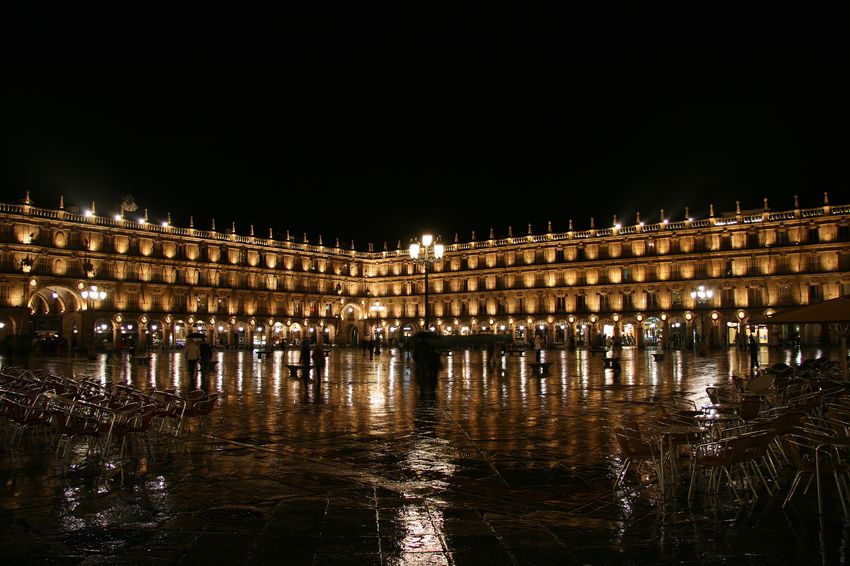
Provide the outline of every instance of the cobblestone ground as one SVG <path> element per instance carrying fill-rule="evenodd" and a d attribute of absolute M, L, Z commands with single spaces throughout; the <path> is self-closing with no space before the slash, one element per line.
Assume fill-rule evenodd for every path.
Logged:
<path fill-rule="evenodd" d="M 457 352 L 446 357 L 438 391 L 422 396 L 402 352 L 390 349 L 371 360 L 358 349 L 334 349 L 321 380 L 291 379 L 286 363 L 297 363 L 297 352 L 279 351 L 260 359 L 251 351 L 217 352 L 215 370 L 205 379 L 189 378 L 180 352 L 156 353 L 148 364 L 131 363 L 128 357 L 0 359 L 3 365 L 26 365 L 63 375 L 185 392 L 199 386 L 222 393 L 205 432 L 194 422 L 177 438 L 154 432 L 151 445 L 133 443 L 121 461 L 114 452 L 104 463 L 80 440 L 65 463 L 59 461 L 45 436 L 27 432 L 20 446 L 5 444 L 0 456 L 0 555 L 4 564 L 454 564 L 845 564 L 850 532 L 834 495 L 827 493 L 826 515 L 819 521 L 814 493 L 797 496 L 785 510 L 780 508 L 791 479 L 786 475 L 776 495 L 739 503 L 730 495 L 710 496 L 700 491 L 689 505 L 686 485 L 662 498 L 656 483 L 642 483 L 634 473 L 615 491 L 612 486 L 622 459 L 612 431 L 625 417 L 655 414 L 655 400 L 675 394 L 706 402 L 705 387 L 747 372 L 747 358 L 732 350 L 700 356 L 691 351 L 669 351 L 662 362 L 635 348 L 619 351 L 622 373 L 616 374 L 587 351 L 546 351 L 543 359 L 553 363 L 546 376 L 534 375 L 523 356 L 508 356 L 490 370 L 483 351 Z M 831 353 L 763 350 L 763 364 Z"/>

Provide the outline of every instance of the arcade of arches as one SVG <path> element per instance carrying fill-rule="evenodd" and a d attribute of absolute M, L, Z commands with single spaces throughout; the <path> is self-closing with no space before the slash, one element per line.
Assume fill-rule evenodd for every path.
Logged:
<path fill-rule="evenodd" d="M 136 348 L 144 347 L 152 349 L 180 347 L 191 333 L 201 333 L 216 346 L 224 348 L 272 348 L 296 345 L 305 339 L 315 342 L 320 338 L 324 344 L 356 345 L 363 340 L 372 339 L 393 344 L 412 336 L 422 328 L 412 322 L 401 325 L 385 319 L 367 317 L 362 304 L 355 302 L 340 305 L 338 316 L 316 322 L 308 320 L 221 317 L 131 316 L 120 313 L 101 317 L 96 304 L 83 298 L 81 290 L 60 286 L 40 286 L 34 277 L 30 282 L 26 299 L 31 315 L 28 321 L 6 316 L 0 317 L 0 338 L 20 334 L 36 337 L 40 346 L 59 349 L 95 345 L 97 349 Z M 441 335 L 465 335 L 487 333 L 510 335 L 515 342 L 534 343 L 538 336 L 545 348 L 615 345 L 647 347 L 688 348 L 703 341 L 711 347 L 727 347 L 735 344 L 743 332 L 745 313 L 739 311 L 737 320 L 728 320 L 718 311 L 703 313 L 687 311 L 682 315 L 670 316 L 660 313 L 647 316 L 598 318 L 597 315 L 516 319 L 509 317 L 463 323 L 457 320 L 449 322 L 438 319 L 430 328 Z M 765 329 L 759 329 L 764 343 L 769 339 Z M 29 330 L 17 326 L 31 324 Z"/>

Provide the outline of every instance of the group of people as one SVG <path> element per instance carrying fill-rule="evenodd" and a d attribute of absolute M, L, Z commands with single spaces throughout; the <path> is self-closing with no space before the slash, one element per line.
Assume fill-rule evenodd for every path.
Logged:
<path fill-rule="evenodd" d="M 420 388 L 420 392 L 423 397 L 428 397 L 436 390 L 439 378 L 439 373 L 442 367 L 442 363 L 439 354 L 431 342 L 425 339 L 415 340 L 412 357 L 415 367 L 415 374 L 417 382 Z"/>
<path fill-rule="evenodd" d="M 322 343 L 319 341 L 312 345 L 312 348 L 309 340 L 302 340 L 300 351 L 300 363 L 302 367 L 302 378 L 308 380 L 311 362 L 317 379 L 321 379 L 323 370 L 325 363 L 325 353 Z"/>
<path fill-rule="evenodd" d="M 187 361 L 189 374 L 194 377 L 196 374 L 198 366 L 200 366 L 201 375 L 206 375 L 211 367 L 212 351 L 211 345 L 204 339 L 200 340 L 190 339 L 186 341 L 185 349 L 185 353 Z"/>
<path fill-rule="evenodd" d="M 362 346 L 364 355 L 368 352 L 370 361 L 376 355 L 381 355 L 381 341 L 372 339 L 362 341 Z"/>
<path fill-rule="evenodd" d="M 415 367 L 415 373 L 417 382 L 423 395 L 430 395 L 436 390 L 442 363 L 438 352 L 428 340 L 416 340 L 413 350 L 412 357 Z M 197 373 L 199 367 L 202 376 L 207 375 L 211 365 L 212 353 L 212 346 L 204 339 L 199 340 L 191 339 L 186 341 L 185 352 L 189 374 L 194 377 Z M 304 339 L 301 343 L 300 358 L 303 379 L 308 380 L 311 367 L 317 379 L 321 379 L 326 360 L 323 346 L 321 341 L 311 345 L 310 341 Z"/>

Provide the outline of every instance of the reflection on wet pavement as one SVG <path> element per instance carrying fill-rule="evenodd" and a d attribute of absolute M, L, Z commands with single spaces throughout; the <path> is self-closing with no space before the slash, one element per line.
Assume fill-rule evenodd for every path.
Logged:
<path fill-rule="evenodd" d="M 621 373 L 603 369 L 601 358 L 586 351 L 548 351 L 544 360 L 554 363 L 546 376 L 536 376 L 522 356 L 507 356 L 490 370 L 481 351 L 457 352 L 445 357 L 441 382 L 434 399 L 421 399 L 409 365 L 399 350 L 386 350 L 372 361 L 354 348 L 333 351 L 321 382 L 290 377 L 286 363 L 297 363 L 298 353 L 280 351 L 259 360 L 251 351 L 217 352 L 215 370 L 204 379 L 189 378 L 180 352 L 155 353 L 150 364 L 134 364 L 118 353 L 91 362 L 83 358 L 30 358 L 26 364 L 63 375 L 129 385 L 142 390 L 173 388 L 184 393 L 198 387 L 222 393 L 205 436 L 194 428 L 178 439 L 155 433 L 150 453 L 140 444 L 131 450 L 132 457 L 99 465 L 78 442 L 68 465 L 59 464 L 47 442 L 28 434 L 19 450 L 7 446 L 0 456 L 2 477 L 0 550 L 5 562 L 99 563 L 118 559 L 127 563 L 348 564 L 573 564 L 840 563 L 849 538 L 840 509 L 833 505 L 821 526 L 810 497 L 800 497 L 783 512 L 780 495 L 743 505 L 726 498 L 697 498 L 690 507 L 682 494 L 662 499 L 655 484 L 641 485 L 632 477 L 615 493 L 612 488 L 621 459 L 611 430 L 626 417 L 655 413 L 654 401 L 677 393 L 705 403 L 705 387 L 745 374 L 748 360 L 732 350 L 704 356 L 674 350 L 658 363 L 648 353 L 626 348 L 620 355 Z M 778 362 L 792 354 L 776 352 Z"/>

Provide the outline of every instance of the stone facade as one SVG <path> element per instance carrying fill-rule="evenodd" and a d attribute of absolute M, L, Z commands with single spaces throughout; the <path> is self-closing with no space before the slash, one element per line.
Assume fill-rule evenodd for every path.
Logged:
<path fill-rule="evenodd" d="M 366 252 L 290 239 L 237 234 L 235 225 L 223 232 L 118 218 L 36 207 L 26 204 L 0 204 L 0 323 L 0 337 L 60 335 L 73 347 L 178 347 L 191 331 L 202 331 L 221 347 L 271 347 L 321 335 L 327 343 L 348 345 L 373 337 L 392 343 L 423 328 L 424 268 L 411 262 L 407 249 Z M 429 276 L 430 322 L 439 334 L 502 333 L 529 344 L 539 335 L 546 347 L 593 347 L 607 342 L 659 347 L 730 347 L 746 332 L 757 332 L 762 344 L 790 340 L 815 341 L 826 338 L 818 324 L 795 336 L 793 328 L 759 327 L 756 322 L 771 310 L 820 301 L 850 292 L 850 205 L 830 206 L 825 194 L 824 206 L 808 209 L 740 211 L 693 219 L 621 225 L 585 230 L 521 235 L 446 244 L 444 258 L 435 264 Z M 701 285 L 712 293 L 702 302 L 691 294 Z M 91 299 L 92 284 L 107 295 Z"/>

